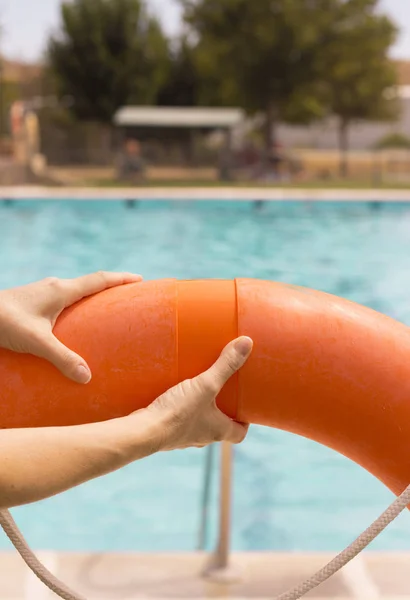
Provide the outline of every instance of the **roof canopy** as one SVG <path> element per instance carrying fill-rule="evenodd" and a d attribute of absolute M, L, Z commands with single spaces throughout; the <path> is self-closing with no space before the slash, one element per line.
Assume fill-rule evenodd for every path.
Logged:
<path fill-rule="evenodd" d="M 190 128 L 208 128 L 212 129 L 221 128 L 230 128 L 240 123 L 244 119 L 244 114 L 242 110 L 234 108 L 161 107 L 131 106 L 126 106 L 118 110 L 114 116 L 114 122 L 117 126 L 130 127 L 157 127 Z"/>

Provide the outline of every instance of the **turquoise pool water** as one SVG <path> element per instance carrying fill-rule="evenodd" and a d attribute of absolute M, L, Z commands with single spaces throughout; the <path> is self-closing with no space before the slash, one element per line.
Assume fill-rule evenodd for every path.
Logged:
<path fill-rule="evenodd" d="M 141 202 L 133 207 L 113 202 L 22 202 L 0 206 L 0 285 L 5 288 L 51 275 L 71 277 L 98 269 L 139 271 L 148 279 L 166 277 L 189 278 L 207 277 L 232 278 L 236 276 L 274 279 L 326 290 L 374 308 L 410 324 L 410 205 L 274 203 L 258 207 L 251 203 L 183 202 Z M 247 441 L 235 450 L 235 477 L 233 545 L 236 550 L 337 550 L 352 540 L 393 498 L 377 480 L 344 458 L 312 442 L 284 433 L 254 426 Z M 205 451 L 193 450 L 155 456 L 52 499 L 13 512 L 35 549 L 81 550 L 191 550 L 196 546 Z M 404 514 L 371 548 L 391 550 L 410 549 L 410 515 Z M 209 544 L 214 542 L 216 517 L 217 481 L 215 472 L 211 512 L 213 516 Z M 9 548 L 8 542 L 0 535 L 0 548 Z"/>

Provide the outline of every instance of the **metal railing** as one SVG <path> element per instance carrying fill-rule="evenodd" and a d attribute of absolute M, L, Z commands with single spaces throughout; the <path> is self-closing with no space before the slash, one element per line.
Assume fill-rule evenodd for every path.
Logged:
<path fill-rule="evenodd" d="M 233 450 L 231 443 L 221 442 L 220 447 L 219 522 L 216 548 L 204 568 L 203 575 L 210 579 L 228 581 L 237 580 L 237 575 L 230 566 L 231 518 L 232 492 Z M 211 494 L 211 480 L 214 457 L 215 446 L 210 446 L 207 451 L 202 502 L 201 519 L 198 548 L 200 550 L 204 550 L 206 546 L 206 541 L 209 528 L 209 506 Z"/>
<path fill-rule="evenodd" d="M 211 497 L 211 489 L 212 475 L 216 445 L 210 445 L 206 450 L 206 456 L 204 474 L 204 478 L 203 491 L 201 505 L 201 519 L 199 531 L 197 550 L 203 552 L 206 548 L 208 535 L 209 517 L 209 508 Z"/>

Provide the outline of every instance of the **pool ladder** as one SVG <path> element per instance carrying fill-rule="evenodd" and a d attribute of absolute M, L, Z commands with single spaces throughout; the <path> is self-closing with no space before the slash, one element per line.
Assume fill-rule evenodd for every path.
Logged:
<path fill-rule="evenodd" d="M 216 447 L 220 448 L 219 523 L 216 547 L 204 569 L 203 574 L 207 578 L 226 581 L 237 578 L 230 566 L 229 562 L 230 554 L 231 514 L 232 480 L 233 458 L 233 447 L 231 443 L 223 442 L 217 446 L 213 444 L 207 448 L 204 473 L 203 493 L 201 503 L 201 519 L 197 550 L 205 551 L 209 528 L 209 510 L 211 494 L 211 483 Z"/>

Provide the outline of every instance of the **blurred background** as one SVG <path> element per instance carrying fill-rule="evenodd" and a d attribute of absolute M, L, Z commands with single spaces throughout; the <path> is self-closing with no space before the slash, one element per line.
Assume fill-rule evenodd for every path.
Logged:
<path fill-rule="evenodd" d="M 209 185 L 222 182 L 314 185 L 405 186 L 409 185 L 410 141 L 410 8 L 399 0 L 340 0 L 271 2 L 162 0 L 120 0 L 109 2 L 43 0 L 39 5 L 20 0 L 0 4 L 1 35 L 0 40 L 0 150 L 5 164 L 0 173 L 0 182 L 7 184 L 42 179 L 43 183 L 110 186 L 122 183 L 180 183 L 184 181 Z"/>
<path fill-rule="evenodd" d="M 146 279 L 254 277 L 304 285 L 351 299 L 410 325 L 410 3 L 401 0 L 178 0 L 0 0 L 0 284 L 4 289 L 48 276 L 73 277 L 99 269 L 140 272 Z M 53 571 L 71 582 L 89 598 L 267 598 L 298 582 L 359 534 L 392 501 L 391 493 L 363 469 L 318 444 L 283 432 L 253 426 L 245 444 L 233 449 L 217 447 L 158 455 L 50 500 L 12 511 L 30 543 Z M 315 592 L 316 597 L 409 597 L 410 516 L 406 512 L 373 544 L 363 560 Z M 0 598 L 39 600 L 50 597 L 25 571 L 5 537 L 0 537 Z M 216 548 L 220 568 L 239 565 L 238 581 L 226 570 L 226 584 L 205 583 L 198 573 Z M 309 194 L 310 201 L 296 201 L 291 192 L 296 188 Z M 337 188 L 345 194 L 340 201 L 325 202 Z M 259 199 L 257 190 L 270 194 L 275 203 Z M 405 201 L 395 202 L 394 192 L 402 192 Z M 85 200 L 90 189 L 97 200 Z M 228 188 L 230 202 L 222 200 Z M 251 196 L 239 200 L 245 189 Z M 154 199 L 159 186 L 162 199 Z"/>

